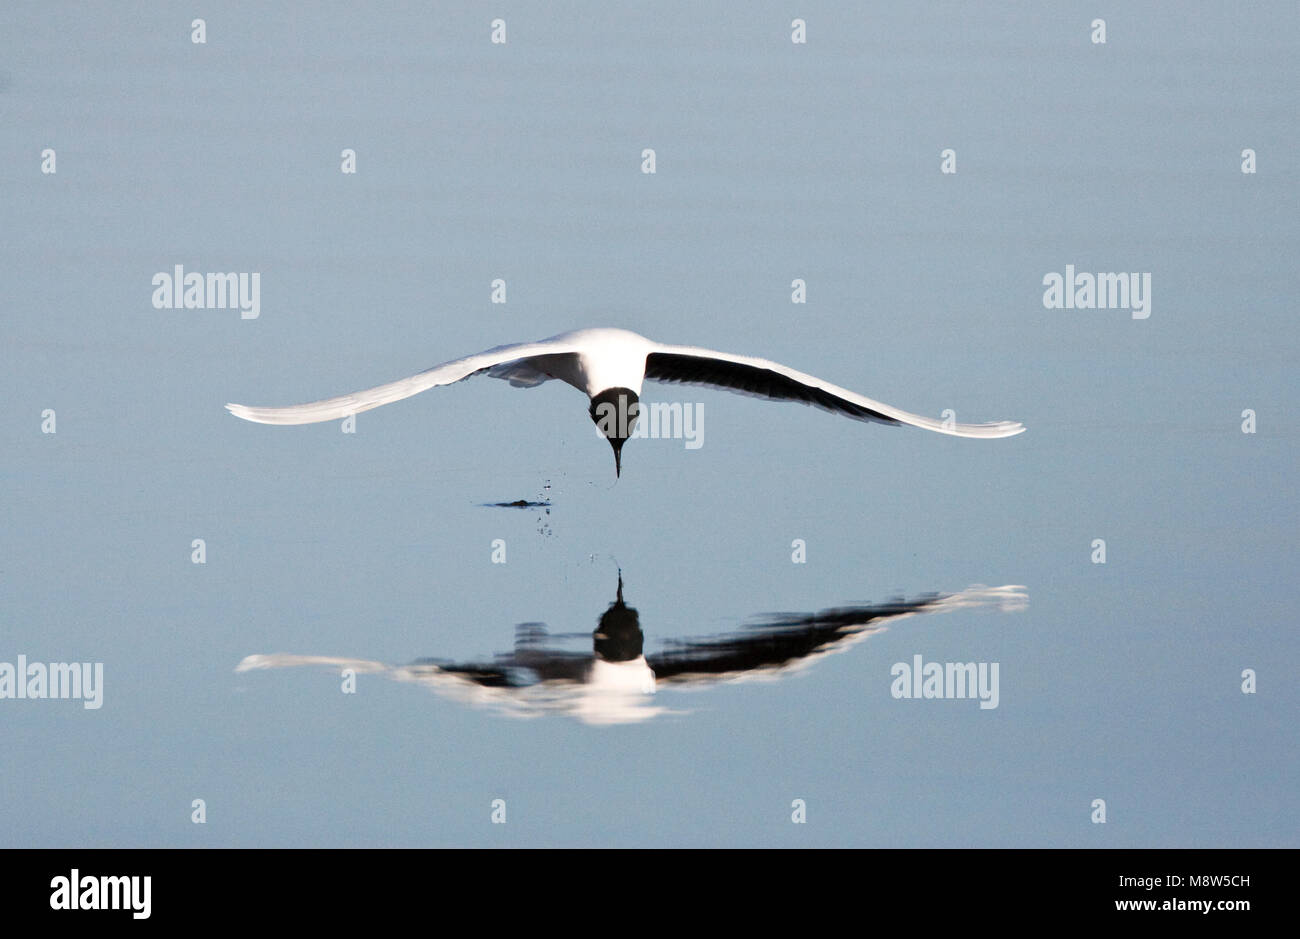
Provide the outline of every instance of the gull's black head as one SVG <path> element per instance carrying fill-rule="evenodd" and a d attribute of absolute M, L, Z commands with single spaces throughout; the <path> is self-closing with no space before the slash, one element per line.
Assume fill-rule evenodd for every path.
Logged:
<path fill-rule="evenodd" d="M 639 400 L 637 394 L 628 388 L 615 387 L 603 391 L 591 398 L 590 414 L 599 431 L 608 439 L 614 451 L 616 463 L 616 476 L 621 475 L 621 450 L 626 440 L 630 438 L 639 412 Z"/>

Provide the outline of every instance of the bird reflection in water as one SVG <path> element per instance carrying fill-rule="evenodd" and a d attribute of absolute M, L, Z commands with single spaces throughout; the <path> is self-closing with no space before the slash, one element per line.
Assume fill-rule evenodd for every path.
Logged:
<path fill-rule="evenodd" d="M 982 607 L 1011 612 L 1025 608 L 1027 599 L 1023 586 L 973 587 L 958 593 L 833 608 L 814 613 L 771 614 L 723 635 L 666 641 L 663 649 L 647 657 L 637 610 L 625 604 L 620 571 L 616 598 L 589 637 L 591 651 L 562 648 L 556 641 L 574 637 L 550 635 L 543 624 L 530 623 L 517 626 L 515 648 L 488 661 L 459 663 L 425 658 L 408 665 L 394 666 L 367 660 L 277 653 L 247 656 L 236 668 L 237 672 L 308 665 L 324 666 L 421 684 L 466 703 L 518 718 L 560 713 L 590 724 L 618 724 L 644 721 L 674 711 L 654 699 L 657 688 L 697 688 L 725 681 L 785 675 L 884 630 L 889 622 L 916 615 Z"/>

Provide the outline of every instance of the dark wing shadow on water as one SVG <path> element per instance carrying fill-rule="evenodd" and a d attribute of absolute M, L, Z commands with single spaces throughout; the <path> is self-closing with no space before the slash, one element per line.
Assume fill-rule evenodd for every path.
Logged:
<path fill-rule="evenodd" d="M 656 689 L 703 687 L 722 681 L 777 677 L 809 666 L 822 656 L 843 651 L 901 618 L 980 607 L 1008 612 L 1022 610 L 1028 602 L 1023 586 L 973 587 L 958 593 L 831 608 L 815 613 L 768 614 L 734 631 L 716 636 L 668 640 L 663 649 L 647 656 L 637 609 L 625 605 L 621 573 L 615 601 L 601 616 L 595 631 L 584 636 L 591 650 L 564 649 L 558 640 L 569 637 L 549 634 L 544 624 L 530 623 L 518 625 L 514 649 L 485 661 L 460 663 L 426 658 L 401 667 L 360 659 L 282 654 L 252 655 L 240 662 L 235 671 L 318 665 L 417 683 L 473 706 L 519 718 L 561 714 L 593 725 L 641 722 L 673 711 L 655 698 Z"/>

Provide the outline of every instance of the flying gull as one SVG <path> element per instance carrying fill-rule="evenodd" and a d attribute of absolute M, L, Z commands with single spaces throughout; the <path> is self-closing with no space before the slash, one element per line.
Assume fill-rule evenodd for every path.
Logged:
<path fill-rule="evenodd" d="M 515 387 L 532 387 L 557 378 L 588 395 L 590 416 L 614 449 L 617 475 L 621 475 L 621 450 L 634 428 L 644 381 L 710 386 L 760 398 L 795 401 L 859 420 L 893 425 L 904 424 L 959 437 L 988 438 L 1010 437 L 1026 430 L 1022 423 L 1008 421 L 972 424 L 939 421 L 895 408 L 773 361 L 690 346 L 661 344 L 625 329 L 593 328 L 564 333 L 538 342 L 505 345 L 439 365 L 415 375 L 369 389 L 305 404 L 283 407 L 252 407 L 231 403 L 226 407 L 239 418 L 259 423 L 293 425 L 340 419 L 480 374 L 507 380 Z"/>

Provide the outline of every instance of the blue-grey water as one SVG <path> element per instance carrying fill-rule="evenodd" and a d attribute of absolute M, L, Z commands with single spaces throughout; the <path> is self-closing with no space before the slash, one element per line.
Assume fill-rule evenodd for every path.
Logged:
<path fill-rule="evenodd" d="M 101 703 L 0 698 L 0 844 L 8 846 L 731 845 L 974 846 L 1297 846 L 1297 831 L 1297 328 L 1295 306 L 1300 19 L 1293 4 L 922 4 L 333 4 L 312 8 L 209 2 L 198 8 L 20 3 L 0 8 L 0 175 L 3 360 L 0 663 L 102 663 Z M 1029 432 L 1007 440 L 963 440 L 704 389 L 648 385 L 645 398 L 702 408 L 704 441 L 631 440 L 619 481 L 579 393 L 557 382 L 526 391 L 480 377 L 359 415 L 354 426 L 263 427 L 234 419 L 223 404 L 294 404 L 382 383 L 474 351 L 590 325 L 624 326 L 656 339 L 769 357 L 912 412 L 964 421 L 1023 420 Z M 542 623 L 580 653 L 614 599 L 619 569 L 650 653 L 679 638 L 728 636 L 761 618 L 997 586 L 1023 586 L 1024 610 L 979 604 L 910 618 L 773 679 L 656 690 L 653 719 L 603 725 L 562 710 L 515 718 L 382 671 L 359 671 L 351 694 L 337 664 L 235 670 L 251 656 L 310 656 L 402 667 L 425 660 L 483 662 L 514 647 L 518 624 Z M 232 309 L 156 309 L 153 277 L 174 270 L 259 274 L 258 317 Z M 1121 309 L 1047 309 L 1043 279 L 1076 271 L 1150 273 L 1149 318 Z M 999 701 L 895 698 L 892 667 L 922 661 L 998 664 Z M 549 500 L 547 511 L 484 504 Z"/>

